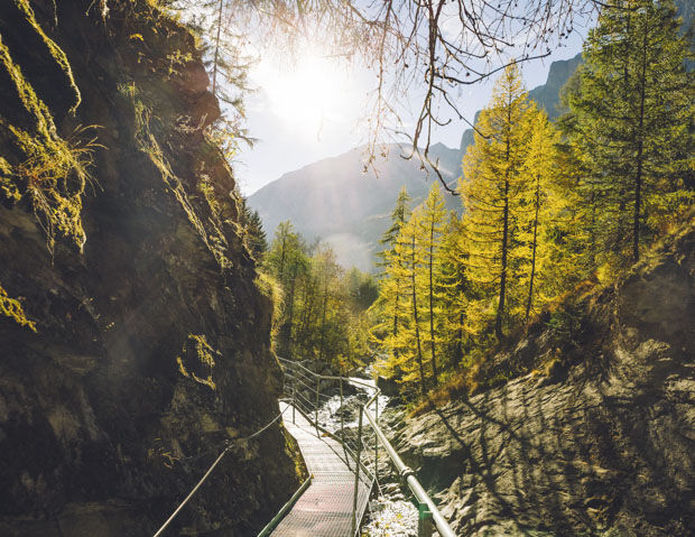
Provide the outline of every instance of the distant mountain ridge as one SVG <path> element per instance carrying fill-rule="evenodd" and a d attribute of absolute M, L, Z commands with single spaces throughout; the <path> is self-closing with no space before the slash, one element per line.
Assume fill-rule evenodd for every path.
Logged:
<path fill-rule="evenodd" d="M 555 119 L 560 115 L 561 111 L 559 107 L 560 103 L 560 91 L 581 63 L 582 59 L 581 52 L 575 56 L 567 60 L 560 60 L 551 63 L 545 84 L 536 87 L 529 91 L 529 97 L 545 110 L 551 120 Z M 463 132 L 459 149 L 463 157 L 468 146 L 472 145 L 474 140 L 474 130 L 470 128 Z M 477 122 L 480 111 L 477 111 L 474 117 L 474 124 Z"/>
<path fill-rule="evenodd" d="M 380 250 L 379 239 L 389 223 L 390 215 L 401 187 L 405 186 L 412 198 L 412 206 L 419 204 L 424 199 L 436 176 L 426 171 L 417 156 L 407 161 L 400 156 L 409 150 L 408 146 L 393 144 L 388 146 L 387 156 L 377 160 L 378 177 L 371 172 L 363 173 L 363 148 L 356 148 L 337 156 L 321 160 L 286 174 L 262 188 L 248 198 L 248 205 L 259 212 L 267 234 L 271 239 L 279 222 L 290 220 L 296 229 L 309 241 L 320 239 L 330 244 L 334 249 L 339 263 L 346 267 L 355 266 L 367 272 L 374 269 L 375 254 Z M 549 112 L 551 118 L 556 117 L 559 92 L 581 61 L 581 53 L 571 59 L 551 63 L 546 84 L 534 88 L 528 94 Z M 430 159 L 438 161 L 445 181 L 454 187 L 461 172 L 461 160 L 468 146 L 473 143 L 473 129 L 468 129 L 463 134 L 460 148 L 453 149 L 439 143 L 430 147 Z M 460 199 L 447 195 L 447 208 L 460 210 Z"/>
<path fill-rule="evenodd" d="M 347 267 L 354 266 L 366 271 L 372 270 L 374 256 L 379 249 L 378 240 L 389 221 L 391 212 L 400 188 L 404 185 L 413 199 L 413 206 L 423 200 L 436 176 L 431 172 L 428 178 L 418 157 L 407 160 L 403 158 L 409 148 L 403 145 L 394 144 L 387 146 L 386 158 L 380 156 L 375 164 L 379 176 L 370 171 L 363 173 L 364 148 L 356 148 L 337 156 L 321 160 L 289 173 L 262 188 L 248 198 L 248 205 L 259 212 L 267 233 L 271 237 L 280 221 L 290 220 L 296 229 L 309 241 L 320 239 L 330 244 L 335 250 L 339 263 Z M 460 151 L 436 143 L 430 148 L 431 160 L 438 159 L 442 174 L 448 184 L 455 185 L 460 172 Z M 449 208 L 457 208 L 460 202 L 450 195 Z"/>

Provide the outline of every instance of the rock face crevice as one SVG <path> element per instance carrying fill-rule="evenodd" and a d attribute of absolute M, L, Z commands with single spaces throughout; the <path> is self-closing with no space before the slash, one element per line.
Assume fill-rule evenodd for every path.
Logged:
<path fill-rule="evenodd" d="M 192 35 L 144 1 L 110 1 L 106 20 L 88 0 L 58 2 L 34 0 L 30 4 L 42 29 L 65 53 L 83 100 L 73 116 L 74 92 L 44 47 L 26 45 L 35 37 L 16 21 L 20 0 L 0 5 L 0 35 L 29 84 L 50 109 L 61 137 L 67 139 L 83 124 L 97 140 L 90 172 L 94 180 L 85 188 L 81 218 L 87 240 L 82 254 L 71 241 L 58 238 L 53 254 L 46 246 L 46 234 L 25 199 L 0 203 L 0 283 L 12 297 L 20 297 L 27 316 L 36 323 L 37 334 L 0 315 L 0 534 L 12 536 L 145 535 L 157 527 L 193 486 L 228 441 L 254 432 L 277 416 L 280 372 L 269 345 L 271 304 L 254 286 L 255 266 L 246 249 L 233 190 L 235 181 L 218 148 L 206 138 L 205 127 L 220 115 Z M 280 427 L 275 425 L 253 442 L 238 442 L 177 522 L 171 533 L 247 536 L 257 532 L 298 485 L 292 450 Z M 24 111 L 10 83 L 0 76 L 0 117 L 12 124 L 22 124 Z M 14 165 L 23 158 L 6 138 L 0 136 L 0 154 Z"/>
<path fill-rule="evenodd" d="M 396 434 L 399 448 L 443 506 L 443 513 L 461 536 L 516 535 L 690 536 L 695 529 L 695 329 L 695 232 L 691 225 L 639 266 L 613 289 L 606 290 L 587 306 L 588 327 L 580 347 L 572 351 L 576 361 L 561 374 L 530 374 L 479 394 L 413 418 Z M 540 353 L 554 350 L 543 348 L 543 333 L 530 345 Z M 521 360 L 528 346 L 528 342 L 518 347 Z"/>

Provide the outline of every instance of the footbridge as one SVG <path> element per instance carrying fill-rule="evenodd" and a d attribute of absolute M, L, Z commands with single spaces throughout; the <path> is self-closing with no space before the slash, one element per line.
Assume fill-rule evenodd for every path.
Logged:
<path fill-rule="evenodd" d="M 261 435 L 282 419 L 287 430 L 297 441 L 310 476 L 256 537 L 354 537 L 358 536 L 373 488 L 379 488 L 379 467 L 390 463 L 409 488 L 418 511 L 418 537 L 456 537 L 454 533 L 411 469 L 405 465 L 386 437 L 379 424 L 379 390 L 374 383 L 361 379 L 322 375 L 313 372 L 295 361 L 279 359 L 284 375 L 284 392 L 280 404 L 280 411 L 273 419 L 251 434 L 235 441 L 249 441 Z M 234 444 L 229 440 L 206 472 L 152 537 L 162 537 L 175 519 L 215 470 Z M 366 394 L 362 399 L 346 398 L 346 393 L 355 391 L 356 385 Z"/>
<path fill-rule="evenodd" d="M 379 486 L 379 457 L 388 459 L 410 490 L 419 512 L 418 537 L 430 537 L 436 530 L 441 537 L 455 537 L 454 533 L 411 469 L 405 465 L 379 426 L 379 390 L 374 383 L 360 379 L 317 374 L 293 360 L 279 359 L 285 377 L 283 398 L 280 403 L 285 426 L 298 443 L 310 476 L 288 502 L 260 533 L 257 537 L 354 537 L 358 534 L 373 488 Z M 356 409 L 346 407 L 346 390 L 354 391 L 356 385 L 369 395 L 357 405 L 357 422 L 346 423 L 346 419 L 352 419 Z"/>

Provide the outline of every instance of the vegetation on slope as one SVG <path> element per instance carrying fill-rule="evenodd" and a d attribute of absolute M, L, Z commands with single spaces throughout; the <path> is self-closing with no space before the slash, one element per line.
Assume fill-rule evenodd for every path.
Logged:
<path fill-rule="evenodd" d="M 624 10 L 608 10 L 584 43 L 584 65 L 566 93 L 569 112 L 554 126 L 529 98 L 515 66 L 508 67 L 496 83 L 491 102 L 478 118 L 475 142 L 463 160 L 464 176 L 459 188 L 464 206 L 463 217 L 445 216 L 437 187 L 405 220 L 401 197 L 394 212 L 394 226 L 383 238 L 388 245 L 375 313 L 378 320 L 372 334 L 384 355 L 377 363 L 379 372 L 399 382 L 404 393 L 422 395 L 448 381 L 457 386 L 490 385 L 507 379 L 513 372 L 486 367 L 486 360 L 509 341 L 529 330 L 540 320 L 558 340 L 558 351 L 582 330 L 581 309 L 564 298 L 581 296 L 595 285 L 610 285 L 658 239 L 685 217 L 693 203 L 693 77 L 684 69 L 689 53 L 671 2 L 655 4 L 648 0 L 628 0 Z"/>
<path fill-rule="evenodd" d="M 328 246 L 318 243 L 307 245 L 303 237 L 295 232 L 291 223 L 285 222 L 279 225 L 269 249 L 262 256 L 262 285 L 274 298 L 276 305 L 274 348 L 279 355 L 296 359 L 316 360 L 343 371 L 350 371 L 356 367 L 365 365 L 365 358 L 369 356 L 368 335 L 368 309 L 376 297 L 376 286 L 373 277 L 356 269 L 346 271 L 336 262 L 334 253 Z"/>
<path fill-rule="evenodd" d="M 145 0 L 93 1 L 11 0 L 0 2 L 0 377 L 0 447 L 7 463 L 0 470 L 0 535 L 152 534 L 230 441 L 234 444 L 209 480 L 181 514 L 170 531 L 195 535 L 217 531 L 254 535 L 299 484 L 292 444 L 276 422 L 280 372 L 269 345 L 271 305 L 254 286 L 255 266 L 245 235 L 246 224 L 233 176 L 213 133 L 220 112 L 192 33 L 161 10 L 157 2 Z M 253 442 L 236 442 L 272 422 Z M 99 125 L 86 131 L 80 125 Z"/>

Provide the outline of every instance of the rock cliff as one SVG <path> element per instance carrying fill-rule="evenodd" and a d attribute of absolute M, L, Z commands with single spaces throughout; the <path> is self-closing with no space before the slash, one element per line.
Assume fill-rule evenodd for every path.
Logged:
<path fill-rule="evenodd" d="M 231 171 L 205 130 L 220 114 L 192 35 L 147 1 L 7 0 L 0 5 L 0 326 L 0 535 L 52 537 L 150 535 L 188 492 L 230 439 L 234 447 L 167 534 L 245 536 L 255 534 L 299 484 L 290 443 L 277 423 L 255 440 L 237 442 L 277 416 L 280 371 L 269 347 L 270 302 L 256 289 L 254 264 L 244 246 Z"/>
<path fill-rule="evenodd" d="M 607 537 L 662 536 L 689 536 L 695 534 L 695 246 L 695 221 L 665 242 L 614 287 L 576 299 L 581 309 L 580 320 L 562 336 L 563 346 L 548 324 L 530 334 L 508 352 L 498 356 L 496 370 L 512 374 L 545 360 L 545 373 L 536 371 L 408 420 L 396 436 L 399 447 L 429 489 L 437 493 L 445 515 L 459 534 L 474 537 L 503 535 L 564 536 L 602 535 Z"/>

